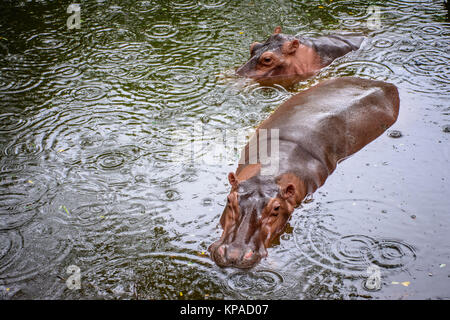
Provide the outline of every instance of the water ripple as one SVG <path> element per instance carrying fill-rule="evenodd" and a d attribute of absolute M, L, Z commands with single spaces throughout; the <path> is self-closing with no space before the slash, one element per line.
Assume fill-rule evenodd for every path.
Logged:
<path fill-rule="evenodd" d="M 189 44 L 189 48 L 195 48 L 195 50 L 198 50 L 197 46 L 208 45 L 212 42 L 216 35 L 217 31 L 215 28 L 205 23 L 199 23 L 196 30 L 192 30 L 191 25 L 187 24 L 183 26 L 180 26 L 180 31 L 173 40 L 175 42 L 181 45 Z"/>
<path fill-rule="evenodd" d="M 199 5 L 197 0 L 173 0 L 175 1 L 170 1 L 169 10 L 179 13 L 185 13 L 194 11 L 198 8 L 198 4 Z"/>
<path fill-rule="evenodd" d="M 30 72 L 25 68 L 21 66 L 16 67 L 18 68 L 6 68 L 0 69 L 0 94 L 15 94 L 27 92 L 32 90 L 38 87 L 42 82 L 42 78 L 35 74 L 30 77 Z"/>
<path fill-rule="evenodd" d="M 100 167 L 105 170 L 114 170 L 119 168 L 122 167 L 125 162 L 127 157 L 126 155 L 119 152 L 109 152 L 101 155 L 97 157 L 97 162 Z"/>
<path fill-rule="evenodd" d="M 34 158 L 38 157 L 44 150 L 44 149 L 40 141 L 34 137 L 26 137 L 25 140 L 14 140 L 5 147 L 3 151 L 6 156 L 14 156 L 17 158 L 27 159 Z"/>
<path fill-rule="evenodd" d="M 214 9 L 222 7 L 228 4 L 229 2 L 229 0 L 201 0 L 199 1 L 202 6 L 208 9 Z"/>
<path fill-rule="evenodd" d="M 0 114 L 0 133 L 9 133 L 17 131 L 27 125 L 27 120 L 23 118 L 24 117 L 15 114 L 7 113 L 3 113 L 5 114 Z"/>
<path fill-rule="evenodd" d="M 290 96 L 290 93 L 283 87 L 279 85 L 269 86 L 261 86 L 257 84 L 254 84 L 247 86 L 246 91 L 248 94 L 250 99 L 249 103 L 258 104 L 267 103 L 276 104 L 280 104 Z"/>
<path fill-rule="evenodd" d="M 152 55 L 154 50 L 150 44 L 142 43 L 116 42 L 110 44 L 105 48 L 94 50 L 89 56 L 88 60 L 90 65 L 96 68 L 102 69 L 106 69 L 106 71 L 111 68 L 118 65 L 123 66 L 133 67 L 133 64 L 139 63 L 148 62 L 148 57 Z"/>
<path fill-rule="evenodd" d="M 226 284 L 230 290 L 237 292 L 246 298 L 262 297 L 275 294 L 282 287 L 284 280 L 282 276 L 276 272 L 271 270 L 259 270 L 255 271 L 238 271 L 229 275 L 226 280 Z"/>
<path fill-rule="evenodd" d="M 74 99 L 84 101 L 90 101 L 99 100 L 106 96 L 107 93 L 105 88 L 100 85 L 92 84 L 88 84 L 90 85 L 85 85 L 72 90 L 72 95 Z"/>
<path fill-rule="evenodd" d="M 7 262 L 0 267 L 0 282 L 7 284 L 13 284 L 22 281 L 34 278 L 39 275 L 47 273 L 51 271 L 67 257 L 72 249 L 72 242 L 69 235 L 63 238 L 53 235 L 57 230 L 57 226 L 50 226 L 46 223 L 36 220 L 27 225 L 19 236 L 19 234 L 8 233 L 9 249 L 10 255 L 6 255 Z M 26 254 L 26 259 L 23 258 Z"/>
<path fill-rule="evenodd" d="M 138 147 L 133 145 L 125 145 L 121 146 L 115 146 L 113 150 L 109 150 L 104 147 L 102 153 L 95 158 L 95 167 L 104 171 L 116 171 L 122 168 L 127 165 L 131 165 L 131 163 L 137 159 L 142 154 L 142 150 Z M 94 156 L 88 156 L 86 160 L 88 162 L 94 159 Z"/>
<path fill-rule="evenodd" d="M 412 261 L 416 260 L 416 249 L 412 246 L 405 242 L 397 240 L 382 239 L 382 240 L 376 242 L 375 246 L 369 252 L 369 259 L 375 264 L 383 268 L 388 269 L 393 269 L 402 268 L 407 265 Z"/>
<path fill-rule="evenodd" d="M 446 64 L 448 65 L 443 65 L 436 67 L 435 72 L 436 70 L 436 75 L 437 79 L 435 80 L 448 84 L 450 84 L 450 65 Z"/>
<path fill-rule="evenodd" d="M 444 39 L 448 45 L 448 40 L 450 36 L 450 28 L 446 26 L 434 23 L 435 24 L 425 24 L 419 25 L 416 29 L 412 34 L 412 36 L 417 38 L 424 42 L 430 43 L 436 40 Z"/>
<path fill-rule="evenodd" d="M 151 76 L 153 79 L 154 91 L 163 98 L 169 101 L 177 101 L 188 98 L 192 99 L 197 98 L 202 96 L 208 88 L 208 74 L 206 74 L 199 68 L 187 66 L 175 65 L 170 66 L 163 66 L 153 70 Z"/>
<path fill-rule="evenodd" d="M 394 40 L 387 38 L 384 35 L 383 38 L 376 38 L 371 41 L 371 42 L 374 47 L 381 48 L 388 48 L 393 46 L 395 42 L 394 41 Z"/>
<path fill-rule="evenodd" d="M 85 35 L 83 45 L 90 49 L 91 48 L 102 49 L 108 49 L 112 43 L 135 43 L 139 40 L 139 36 L 133 32 L 125 28 L 99 27 L 95 28 L 89 29 L 89 33 Z"/>
<path fill-rule="evenodd" d="M 162 193 L 161 194 L 159 198 L 164 201 L 175 201 L 181 199 L 181 193 L 176 190 L 171 189 L 167 190 Z"/>
<path fill-rule="evenodd" d="M 52 69 L 53 76 L 55 77 L 59 77 L 66 78 L 70 79 L 78 77 L 81 73 L 80 69 L 74 66 L 68 65 L 62 65 L 56 67 Z"/>
<path fill-rule="evenodd" d="M 0 232 L 0 275 L 12 264 L 14 264 L 18 257 L 22 254 L 23 246 L 23 239 L 20 233 L 16 230 L 5 230 Z"/>
<path fill-rule="evenodd" d="M 149 70 L 152 65 L 159 65 L 163 60 L 160 55 L 155 54 L 152 45 L 141 43 L 113 43 L 108 48 L 94 51 L 88 58 L 89 64 L 92 67 L 103 73 L 106 77 L 111 76 L 118 80 L 131 81 L 136 81 L 142 79 L 148 74 Z"/>
<path fill-rule="evenodd" d="M 124 241 L 131 241 L 129 250 L 135 250 L 137 246 L 140 248 L 141 244 L 134 242 L 133 238 L 140 237 L 144 237 L 148 230 L 149 226 L 154 225 L 155 221 L 164 210 L 164 206 L 155 203 L 156 197 L 149 193 L 146 194 L 146 198 L 130 198 L 125 201 L 118 200 L 114 197 L 109 197 L 104 185 L 99 192 L 97 187 L 92 182 L 90 185 L 82 184 L 77 184 L 76 188 L 80 193 L 82 202 L 78 203 L 68 200 L 61 199 L 55 202 L 55 204 L 64 202 L 69 214 L 67 214 L 61 210 L 61 216 L 73 226 L 85 232 L 88 230 L 91 235 L 98 237 L 95 239 L 91 239 L 88 243 L 82 242 L 89 246 L 96 244 L 103 246 L 122 246 Z M 69 190 L 66 185 L 64 191 Z M 97 197 L 100 193 L 101 197 Z"/>
<path fill-rule="evenodd" d="M 353 76 L 377 80 L 387 81 L 391 80 L 394 73 L 389 67 L 381 63 L 376 62 L 372 61 L 352 61 L 338 64 L 329 69 L 325 69 L 322 73 L 328 76 L 336 77 L 349 76 Z"/>
<path fill-rule="evenodd" d="M 205 253 L 207 245 L 220 236 L 220 228 L 215 228 L 222 200 L 228 187 L 226 163 L 205 163 L 217 143 L 234 136 L 234 130 L 251 129 L 294 92 L 277 86 L 266 87 L 235 77 L 234 68 L 248 58 L 248 46 L 253 40 L 264 39 L 278 23 L 287 34 L 317 35 L 330 32 L 361 31 L 368 35 L 364 47 L 337 60 L 310 81 L 303 81 L 296 89 L 302 90 L 326 78 L 353 75 L 396 83 L 402 92 L 403 102 L 420 101 L 411 120 L 418 120 L 417 135 L 424 125 L 434 127 L 436 147 L 443 146 L 448 125 L 439 118 L 450 113 L 443 96 L 449 89 L 449 27 L 440 1 L 401 0 L 378 3 L 382 11 L 382 29 L 367 31 L 367 4 L 360 1 L 285 1 L 263 5 L 225 0 L 117 1 L 96 0 L 82 5 L 82 24 L 80 29 L 67 31 L 64 17 L 45 2 L 36 7 L 29 1 L 11 2 L 7 7 L 16 8 L 17 19 L 5 16 L 7 22 L 0 35 L 0 189 L 0 298 L 46 299 L 117 298 L 135 299 L 324 298 L 398 298 L 398 286 L 385 285 L 381 291 L 369 293 L 361 284 L 367 277 L 367 266 L 380 267 L 383 284 L 392 280 L 409 281 L 416 290 L 408 297 L 445 296 L 445 289 L 423 287 L 423 277 L 439 282 L 441 274 L 421 267 L 443 262 L 444 251 L 426 249 L 446 237 L 443 223 L 419 233 L 425 213 L 417 213 L 417 219 L 397 206 L 378 201 L 352 199 L 304 204 L 305 209 L 292 217 L 291 225 L 258 267 L 248 271 L 217 267 Z M 403 193 L 394 187 L 374 185 L 373 190 L 380 191 L 380 198 L 399 201 L 410 209 L 426 210 L 426 203 L 431 201 L 437 218 L 443 205 L 425 192 L 422 206 L 415 206 L 418 200 L 400 199 Z M 173 139 L 179 129 L 193 130 L 192 156 L 185 161 L 175 157 L 178 143 Z M 82 269 L 82 290 L 69 290 L 56 275 L 67 277 L 66 269 L 72 263 Z M 228 160 L 239 156 L 241 140 L 222 149 Z M 413 129 L 405 127 L 402 140 L 388 140 L 413 146 Z M 215 140 L 215 129 L 228 131 L 221 141 Z M 393 171 L 402 162 L 387 158 Z M 437 236 L 435 240 L 421 241 L 429 234 Z M 446 177 L 441 175 L 433 180 L 445 181 Z M 324 199 L 332 195 L 323 190 Z"/>
<path fill-rule="evenodd" d="M 177 28 L 173 26 L 168 22 L 158 21 L 158 22 L 154 24 L 147 30 L 146 35 L 151 39 L 157 40 L 164 41 L 170 38 L 173 38 L 178 32 Z"/>
<path fill-rule="evenodd" d="M 418 75 L 427 76 L 433 76 L 439 74 L 436 70 L 439 67 L 443 66 L 447 66 L 450 62 L 450 57 L 444 53 L 437 50 L 422 50 L 412 54 L 404 64 L 404 68 L 411 73 Z"/>
<path fill-rule="evenodd" d="M 350 21 L 367 19 L 368 15 L 367 10 L 367 3 L 360 1 L 341 1 L 337 2 L 333 2 L 328 6 L 330 10 L 329 9 L 329 14 L 333 17 L 339 21 L 343 21 L 346 22 Z"/>
<path fill-rule="evenodd" d="M 30 47 L 41 50 L 53 50 L 61 48 L 65 46 L 66 46 L 64 40 L 60 39 L 57 35 L 56 33 L 42 33 L 34 35 L 27 40 L 29 43 Z"/>
<path fill-rule="evenodd" d="M 199 257 L 197 252 L 184 252 L 169 251 L 165 252 L 156 252 L 140 255 L 141 267 L 137 268 L 136 283 L 137 299 L 204 299 L 209 297 L 214 298 L 223 298 L 220 288 L 221 280 L 218 273 L 212 268 L 213 264 L 209 258 L 205 257 Z"/>
<path fill-rule="evenodd" d="M 155 0 L 142 0 L 144 1 L 131 2 L 132 5 L 131 5 L 129 9 L 130 11 L 131 12 L 135 14 L 139 17 L 143 14 L 147 14 L 156 11 L 160 8 L 160 4 Z"/>
<path fill-rule="evenodd" d="M 409 57 L 406 62 L 403 63 L 403 68 L 416 77 L 404 77 L 404 80 L 410 84 L 417 92 L 434 93 L 438 90 L 442 94 L 446 94 L 450 92 L 450 88 L 448 86 L 449 81 L 448 72 L 448 66 L 450 62 L 450 56 L 438 50 L 432 49 L 422 50 L 412 53 Z M 419 81 L 420 77 L 424 80 Z"/>
<path fill-rule="evenodd" d="M 353 231 L 367 231 L 361 225 L 369 217 L 375 221 L 370 225 L 387 232 L 391 232 L 394 236 L 400 226 L 395 224 L 402 223 L 404 228 L 407 224 L 403 220 L 408 221 L 410 217 L 401 210 L 377 201 L 355 200 L 343 200 L 326 203 L 323 207 L 318 205 L 312 210 L 308 210 L 304 217 L 299 220 L 294 230 L 294 237 L 296 245 L 303 255 L 310 261 L 322 267 L 347 276 L 365 277 L 367 268 L 374 263 L 385 271 L 389 270 L 398 271 L 407 268 L 416 258 L 416 249 L 405 241 L 370 235 L 374 232 L 370 229 L 367 234 L 357 233 L 351 233 Z M 389 217 L 389 223 L 394 224 L 386 228 L 387 217 Z M 340 225 L 343 230 L 339 230 L 333 225 Z M 342 231 L 349 233 L 342 235 Z M 339 224 L 335 221 L 339 219 Z"/>
<path fill-rule="evenodd" d="M 198 178 L 197 173 L 195 166 L 187 163 L 183 164 L 174 165 L 173 163 L 167 162 L 167 158 L 169 158 L 171 153 L 169 152 L 161 152 L 158 154 L 154 154 L 155 162 L 153 162 L 152 171 L 152 175 L 148 177 L 148 182 L 154 185 L 173 186 L 182 182 L 193 182 Z M 167 199 L 167 195 L 161 194 L 162 199 Z"/>
<path fill-rule="evenodd" d="M 0 190 L 2 191 L 0 195 L 0 230 L 10 229 L 23 225 L 29 221 L 41 211 L 41 208 L 46 201 L 46 197 L 50 197 L 56 189 L 58 183 L 55 177 L 50 176 L 48 173 L 38 168 L 30 168 L 26 170 L 11 171 L 7 173 L 2 173 L 2 179 L 0 183 Z"/>

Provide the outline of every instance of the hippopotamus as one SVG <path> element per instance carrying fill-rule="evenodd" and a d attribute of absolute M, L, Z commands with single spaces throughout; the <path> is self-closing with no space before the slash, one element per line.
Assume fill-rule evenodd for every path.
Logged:
<path fill-rule="evenodd" d="M 251 268 L 267 255 L 267 249 L 274 240 L 282 234 L 295 208 L 299 206 L 307 196 L 312 195 L 335 169 L 338 162 L 347 158 L 378 137 L 397 120 L 399 109 L 399 96 L 396 86 L 385 82 L 352 77 L 344 77 L 324 81 L 295 95 L 282 104 L 265 120 L 260 124 L 255 133 L 244 148 L 236 171 L 228 173 L 228 178 L 231 188 L 226 204 L 220 219 L 220 224 L 223 229 L 220 239 L 209 246 L 210 257 L 221 267 L 233 266 L 240 268 Z M 275 156 L 270 162 L 260 152 L 267 147 L 269 157 Z M 251 150 L 258 150 L 257 156 L 251 154 Z"/>
<path fill-rule="evenodd" d="M 337 34 L 322 36 L 316 38 L 287 35 L 281 33 L 281 27 L 277 26 L 273 34 L 264 43 L 254 42 L 250 45 L 250 59 L 235 71 L 237 75 L 251 78 L 263 85 L 269 85 L 278 84 L 287 87 L 291 86 L 300 81 L 308 78 L 314 75 L 337 58 L 359 48 L 365 37 L 361 35 L 353 34 Z"/>

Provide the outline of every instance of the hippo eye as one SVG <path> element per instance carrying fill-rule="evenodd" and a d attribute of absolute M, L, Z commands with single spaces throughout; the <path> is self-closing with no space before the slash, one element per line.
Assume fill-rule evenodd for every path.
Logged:
<path fill-rule="evenodd" d="M 262 59 L 264 64 L 270 64 L 272 60 L 272 58 L 270 57 L 265 57 Z"/>

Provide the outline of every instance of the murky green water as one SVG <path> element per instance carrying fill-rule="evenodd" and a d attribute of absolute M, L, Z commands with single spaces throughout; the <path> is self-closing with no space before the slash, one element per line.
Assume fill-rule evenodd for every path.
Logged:
<path fill-rule="evenodd" d="M 2 1 L 0 11 L 0 299 L 42 298 L 79 299 L 102 298 L 110 299 L 259 298 L 279 299 L 376 298 L 403 299 L 420 298 L 450 298 L 450 285 L 449 100 L 450 27 L 442 1 L 372 1 L 381 8 L 381 30 L 368 30 L 366 1 L 233 1 L 229 0 L 123 1 L 94 0 L 81 2 L 81 29 L 68 30 L 66 25 L 68 1 Z M 353 75 L 392 82 L 399 87 L 401 98 L 400 118 L 390 130 L 399 130 L 403 136 L 395 139 L 386 134 L 343 163 L 308 203 L 295 211 L 287 231 L 269 251 L 269 257 L 253 270 L 221 269 L 214 265 L 206 254 L 207 247 L 221 234 L 218 222 L 228 189 L 226 174 L 235 169 L 238 152 L 246 139 L 226 148 L 227 161 L 204 161 L 213 131 L 251 130 L 284 100 L 326 78 Z M 338 60 L 314 78 L 289 91 L 280 87 L 266 88 L 233 77 L 233 70 L 247 59 L 249 43 L 264 40 L 278 24 L 285 33 L 314 35 L 335 31 L 365 32 L 368 36 L 362 49 Z M 189 130 L 200 144 L 190 162 L 174 159 L 174 135 L 179 129 Z M 65 281 L 70 264 L 80 267 L 81 290 L 69 290 Z M 365 285 L 372 265 L 379 267 L 382 288 L 373 291 Z"/>

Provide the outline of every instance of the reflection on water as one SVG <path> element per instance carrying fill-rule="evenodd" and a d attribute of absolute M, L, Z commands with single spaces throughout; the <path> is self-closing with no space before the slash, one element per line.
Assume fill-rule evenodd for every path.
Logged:
<path fill-rule="evenodd" d="M 40 298 L 177 299 L 242 298 L 295 299 L 356 298 L 449 298 L 447 269 L 438 267 L 448 262 L 448 178 L 449 53 L 450 27 L 441 1 L 410 1 L 396 0 L 375 2 L 381 9 L 381 29 L 369 30 L 367 4 L 362 1 L 287 1 L 243 2 L 228 0 L 198 0 L 150 1 L 90 1 L 81 3 L 81 29 L 68 31 L 66 25 L 65 7 L 53 1 L 11 1 L 0 4 L 0 299 Z M 253 270 L 220 269 L 209 259 L 206 248 L 221 235 L 218 222 L 228 188 L 226 174 L 236 168 L 233 164 L 198 162 L 210 149 L 199 149 L 192 162 L 173 159 L 174 133 L 181 129 L 194 132 L 201 126 L 204 132 L 252 130 L 288 97 L 327 78 L 350 75 L 388 81 L 399 86 L 402 104 L 399 120 L 389 132 L 343 163 L 316 194 L 292 215 L 289 229 L 269 251 L 269 257 Z M 248 58 L 250 42 L 264 40 L 277 24 L 287 33 L 311 36 L 331 32 L 364 32 L 367 36 L 361 49 L 334 61 L 317 76 L 287 90 L 279 86 L 265 87 L 234 77 L 232 72 Z M 75 264 L 81 269 L 81 290 L 75 292 L 66 287 L 67 267 Z M 380 271 L 380 288 L 372 291 L 365 284 L 373 267 Z M 225 148 L 236 163 L 241 145 Z M 391 283 L 410 281 L 409 287 Z M 207 142 L 210 135 L 199 136 Z"/>

